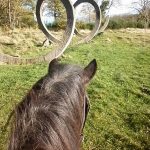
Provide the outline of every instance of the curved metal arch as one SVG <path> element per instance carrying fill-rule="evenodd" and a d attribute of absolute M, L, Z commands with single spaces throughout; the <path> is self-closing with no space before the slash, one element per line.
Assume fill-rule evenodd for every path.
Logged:
<path fill-rule="evenodd" d="M 37 1 L 36 10 L 36 16 L 39 27 L 46 36 L 49 41 L 53 43 L 61 43 L 59 42 L 61 41 L 56 38 L 49 32 L 42 19 L 42 8 L 44 0 L 39 0 Z"/>
<path fill-rule="evenodd" d="M 98 5 L 95 0 L 77 0 L 74 4 L 74 8 L 75 8 L 81 4 L 81 3 L 85 3 L 85 2 L 89 3 L 95 8 L 96 14 L 96 21 L 95 26 L 89 35 L 85 36 L 84 35 L 79 33 L 79 32 L 75 27 L 75 31 L 74 31 L 76 35 L 83 38 L 79 43 L 85 42 L 89 42 L 91 40 L 98 34 L 101 23 L 101 10 L 99 6 Z"/>
<path fill-rule="evenodd" d="M 62 55 L 65 50 L 70 43 L 74 33 L 75 25 L 74 9 L 74 8 L 70 0 L 61 0 L 61 1 L 64 6 L 66 10 L 67 16 L 67 26 L 64 34 L 64 38 L 62 42 L 61 41 L 57 49 L 54 50 L 45 56 L 46 61 L 47 60 L 51 59 L 52 60 L 53 58 L 57 58 Z"/>
<path fill-rule="evenodd" d="M 106 29 L 108 25 L 110 20 L 110 16 L 108 14 L 105 19 L 105 22 L 102 27 L 100 27 L 99 33 L 103 33 L 105 29 Z"/>
<path fill-rule="evenodd" d="M 0 54 L 0 62 L 3 62 L 9 64 L 29 64 L 38 63 L 46 61 L 49 62 L 53 59 L 59 57 L 65 50 L 70 43 L 74 33 L 75 25 L 74 9 L 72 3 L 71 4 L 70 0 L 61 0 L 66 10 L 67 14 L 67 25 L 65 33 L 64 32 L 65 37 L 63 41 L 59 43 L 58 47 L 52 51 L 47 54 L 46 55 L 35 58 L 32 58 L 26 59 L 14 57 L 6 54 Z M 36 10 L 36 14 L 37 16 L 42 12 L 38 12 L 41 7 L 42 4 L 44 0 L 39 0 L 37 1 Z M 45 27 L 43 25 L 43 27 L 45 31 L 42 30 L 47 37 L 50 38 L 51 38 L 50 34 L 49 33 L 45 33 L 47 32 Z"/>

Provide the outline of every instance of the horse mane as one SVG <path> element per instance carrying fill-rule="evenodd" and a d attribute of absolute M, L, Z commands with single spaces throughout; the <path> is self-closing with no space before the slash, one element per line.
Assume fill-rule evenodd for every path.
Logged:
<path fill-rule="evenodd" d="M 82 74 L 82 69 L 76 66 L 60 64 L 58 64 L 54 67 L 50 66 L 49 69 L 48 74 L 41 78 L 32 88 L 20 103 L 16 106 L 13 117 L 12 122 L 11 133 L 9 146 L 9 150 L 70 150 L 75 150 L 79 149 L 80 145 L 80 138 L 81 128 L 83 121 L 83 115 L 82 117 L 83 110 L 83 106 L 85 91 L 81 78 Z"/>

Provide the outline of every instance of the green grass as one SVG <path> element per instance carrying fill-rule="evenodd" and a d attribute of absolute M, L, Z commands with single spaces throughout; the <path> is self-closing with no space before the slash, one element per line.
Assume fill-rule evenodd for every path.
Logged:
<path fill-rule="evenodd" d="M 102 149 L 109 150 L 136 150 L 141 149 L 146 150 L 150 148 L 150 35 L 145 33 L 131 33 L 118 30 L 114 31 L 107 31 L 102 36 L 98 36 L 89 43 L 87 44 L 81 44 L 77 46 L 71 46 L 66 50 L 64 59 L 63 57 L 61 62 L 82 64 L 84 66 L 95 57 L 98 63 L 98 70 L 96 75 L 89 86 L 88 91 L 90 99 L 91 107 L 84 132 L 85 138 L 84 136 L 83 148 L 86 150 L 98 150 Z M 12 66 L 6 65 L 0 66 L 0 129 L 0 149 L 5 150 L 7 143 L 7 131 L 3 131 L 2 128 L 6 121 L 10 112 L 16 104 L 17 104 L 36 81 L 47 72 L 47 64 L 38 64 L 40 65 L 20 66 Z"/>

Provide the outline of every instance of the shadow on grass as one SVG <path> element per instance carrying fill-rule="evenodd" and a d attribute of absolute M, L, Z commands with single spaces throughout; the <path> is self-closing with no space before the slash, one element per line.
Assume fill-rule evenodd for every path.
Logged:
<path fill-rule="evenodd" d="M 133 144 L 129 146 L 129 149 L 141 149 L 148 150 L 150 147 L 150 113 L 139 112 L 135 113 L 124 113 L 120 112 L 120 114 L 118 114 L 122 119 L 128 128 L 129 136 L 132 136 L 138 145 L 140 144 L 140 147 L 137 147 L 133 148 L 134 145 Z M 130 135 L 130 131 L 134 133 L 135 134 Z M 126 147 L 128 145 L 127 143 Z M 117 138 L 116 136 L 115 138 Z"/>

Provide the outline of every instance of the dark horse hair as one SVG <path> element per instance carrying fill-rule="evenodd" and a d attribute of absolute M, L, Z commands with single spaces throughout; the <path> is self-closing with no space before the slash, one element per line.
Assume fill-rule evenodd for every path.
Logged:
<path fill-rule="evenodd" d="M 84 69 L 78 66 L 74 65 L 62 64 L 55 59 L 50 62 L 49 66 L 48 73 L 37 82 L 28 93 L 24 98 L 16 107 L 14 111 L 13 117 L 11 121 L 11 129 L 9 145 L 8 149 L 11 150 L 79 150 L 81 146 L 82 137 L 82 133 L 88 110 L 88 101 L 86 91 L 86 85 L 92 78 L 95 74 L 97 67 L 96 60 L 91 61 Z"/>

